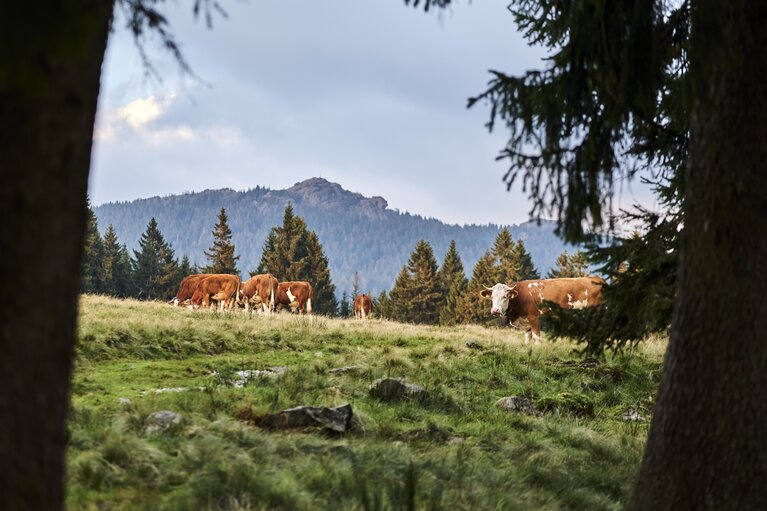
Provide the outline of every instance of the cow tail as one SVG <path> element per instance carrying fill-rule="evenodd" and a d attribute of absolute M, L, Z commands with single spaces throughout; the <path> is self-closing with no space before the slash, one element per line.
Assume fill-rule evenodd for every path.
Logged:
<path fill-rule="evenodd" d="M 270 313 L 274 312 L 275 306 L 275 288 L 274 286 L 270 286 L 270 301 L 268 307 Z"/>
<path fill-rule="evenodd" d="M 312 303 L 313 291 L 313 287 L 310 291 L 309 296 L 307 300 L 307 313 L 311 314 L 312 312 Z"/>
<path fill-rule="evenodd" d="M 235 303 L 238 304 L 239 304 L 240 299 L 240 295 L 241 279 L 240 280 L 238 276 L 238 281 L 236 289 L 236 299 Z"/>

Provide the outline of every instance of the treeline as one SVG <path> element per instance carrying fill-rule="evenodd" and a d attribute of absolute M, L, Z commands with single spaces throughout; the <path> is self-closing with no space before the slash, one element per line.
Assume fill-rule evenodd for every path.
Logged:
<path fill-rule="evenodd" d="M 430 242 L 420 240 L 399 273 L 391 290 L 381 292 L 374 300 L 374 315 L 402 322 L 451 325 L 459 323 L 483 322 L 488 320 L 488 304 L 480 299 L 479 291 L 496 283 L 541 278 L 523 241 L 514 241 L 508 228 L 503 228 L 496 237 L 493 246 L 487 250 L 475 265 L 470 279 L 466 278 L 463 262 L 458 252 L 455 241 L 451 241 L 442 263 L 439 267 Z M 195 273 L 241 274 L 236 264 L 239 260 L 225 208 L 220 209 L 217 222 L 211 232 L 213 243 L 204 253 L 209 265 L 202 267 L 192 264 L 186 255 L 179 261 L 171 244 L 166 241 L 155 218 L 151 218 L 132 255 L 125 244 L 120 243 L 114 227 L 110 224 L 101 238 L 96 217 L 89 207 L 82 273 L 82 292 L 150 300 L 169 300 L 174 296 L 182 277 Z M 317 233 L 308 229 L 305 219 L 295 214 L 289 202 L 284 211 L 282 224 L 271 229 L 264 242 L 259 265 L 248 274 L 272 273 L 281 281 L 308 281 L 314 288 L 313 307 L 316 313 L 332 316 L 349 317 L 353 315 L 351 304 L 357 294 L 363 292 L 362 278 L 358 272 L 353 273 L 351 292 L 343 291 L 340 302 L 336 297 L 336 287 L 332 281 L 329 263 Z M 580 251 L 570 256 L 565 250 L 557 260 L 557 266 L 547 274 L 548 278 L 586 275 L 589 262 Z"/>
<path fill-rule="evenodd" d="M 210 263 L 202 268 L 192 264 L 186 255 L 180 261 L 176 258 L 172 245 L 166 241 L 155 218 L 151 218 L 139 241 L 139 248 L 130 254 L 126 245 L 119 242 L 116 231 L 110 223 L 104 236 L 100 236 L 96 216 L 89 207 L 84 249 L 81 288 L 82 292 L 150 300 L 169 300 L 174 296 L 183 277 L 195 273 L 226 274 L 241 275 L 236 265 L 239 260 L 225 208 L 220 209 L 218 220 L 212 231 L 213 242 L 210 248 L 203 253 Z M 288 203 L 283 218 L 283 225 L 272 228 L 264 245 L 260 263 L 250 274 L 271 273 L 282 281 L 309 281 L 314 289 L 314 310 L 319 314 L 338 315 L 338 306 L 327 260 L 317 234 L 308 229 L 304 220 L 293 214 L 292 206 Z"/>
<path fill-rule="evenodd" d="M 460 323 L 482 323 L 489 320 L 489 302 L 480 298 L 480 290 L 499 282 L 509 283 L 524 280 L 541 278 L 523 241 L 514 241 L 508 229 L 504 228 L 498 234 L 492 247 L 486 251 L 474 267 L 471 279 L 466 278 L 463 262 L 452 240 L 442 263 L 439 267 L 432 248 L 426 240 L 419 240 L 407 263 L 402 268 L 390 292 L 383 291 L 374 300 L 374 314 L 380 317 L 411 323 L 452 325 Z M 584 254 L 577 252 L 571 256 L 565 250 L 557 259 L 557 266 L 547 274 L 547 278 L 587 276 L 588 262 Z M 359 279 L 355 274 L 355 288 L 349 296 L 345 292 L 338 310 L 352 315 L 347 297 L 356 297 Z"/>

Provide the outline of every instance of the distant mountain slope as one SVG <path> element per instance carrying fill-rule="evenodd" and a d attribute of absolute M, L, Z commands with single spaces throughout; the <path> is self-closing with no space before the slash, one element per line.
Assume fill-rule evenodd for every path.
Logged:
<path fill-rule="evenodd" d="M 454 238 L 469 278 L 475 263 L 492 244 L 501 226 L 495 225 L 448 225 L 438 220 L 388 209 L 387 201 L 381 197 L 365 197 L 321 178 L 311 178 L 284 190 L 271 190 L 259 187 L 245 191 L 224 189 L 106 204 L 94 207 L 102 233 L 110 223 L 114 225 L 120 240 L 134 250 L 151 217 L 155 217 L 167 241 L 171 243 L 180 259 L 184 254 L 199 264 L 207 263 L 203 253 L 212 243 L 211 232 L 221 206 L 226 208 L 237 252 L 240 256 L 239 267 L 244 277 L 257 267 L 265 238 L 272 227 L 281 223 L 285 206 L 291 201 L 296 213 L 305 218 L 309 228 L 317 232 L 329 259 L 333 280 L 340 295 L 343 290 L 350 290 L 354 273 L 359 272 L 363 289 L 377 293 L 390 289 L 397 274 L 405 263 L 418 240 L 425 239 L 431 243 L 440 263 L 450 242 Z M 554 223 L 546 221 L 538 225 L 534 221 L 508 227 L 515 240 L 523 239 L 540 274 L 545 274 L 565 247 L 562 241 L 554 235 Z"/>

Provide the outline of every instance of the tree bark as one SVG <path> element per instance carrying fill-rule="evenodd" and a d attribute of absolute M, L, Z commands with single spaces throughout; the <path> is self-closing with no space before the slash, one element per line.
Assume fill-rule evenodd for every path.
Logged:
<path fill-rule="evenodd" d="M 0 279 L 6 292 L 0 310 L 0 500 L 4 509 L 19 510 L 59 509 L 63 508 L 67 408 L 75 335 L 82 247 L 85 224 L 87 182 L 101 69 L 113 7 L 110 0 L 6 1 L 0 9 L 0 213 Z"/>
<path fill-rule="evenodd" d="M 693 2 L 691 53 L 691 133 L 689 163 L 685 176 L 685 219 L 675 311 L 664 369 L 645 454 L 629 508 L 649 510 L 676 509 L 767 509 L 767 295 L 763 286 L 767 283 L 767 51 L 767 3 L 750 0 L 704 0 Z"/>

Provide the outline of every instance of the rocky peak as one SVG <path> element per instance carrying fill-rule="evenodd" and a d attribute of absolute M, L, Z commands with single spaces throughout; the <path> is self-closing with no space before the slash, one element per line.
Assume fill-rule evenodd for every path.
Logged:
<path fill-rule="evenodd" d="M 383 213 L 389 203 L 381 196 L 366 197 L 361 194 L 346 190 L 338 184 L 319 177 L 314 177 L 297 183 L 285 191 L 288 197 L 297 202 L 302 202 L 307 205 L 324 209 L 340 209 L 344 210 L 357 209 L 369 216 L 377 216 Z"/>

